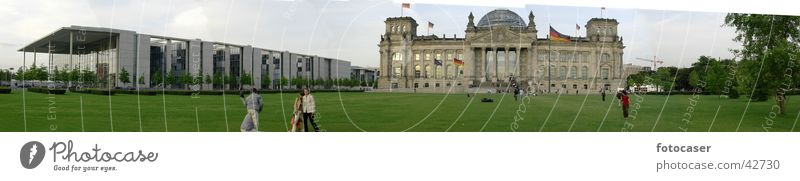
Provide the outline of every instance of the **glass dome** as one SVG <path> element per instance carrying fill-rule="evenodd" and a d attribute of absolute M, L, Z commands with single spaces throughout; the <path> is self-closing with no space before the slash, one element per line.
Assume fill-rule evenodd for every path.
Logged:
<path fill-rule="evenodd" d="M 519 15 L 514 12 L 507 9 L 501 9 L 496 9 L 488 13 L 481 18 L 477 26 L 480 27 L 505 26 L 518 27 L 524 27 L 526 26 L 524 21 Z"/>

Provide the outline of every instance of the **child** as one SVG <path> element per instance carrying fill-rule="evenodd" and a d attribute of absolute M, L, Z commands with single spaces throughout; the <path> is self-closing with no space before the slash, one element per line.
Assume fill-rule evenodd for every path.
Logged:
<path fill-rule="evenodd" d="M 301 100 L 304 95 L 304 91 L 301 91 L 296 99 L 295 98 L 293 109 L 293 114 L 290 122 L 292 125 L 290 132 L 298 132 L 297 128 L 298 130 L 299 128 L 301 133 L 305 130 L 300 126 L 302 123 L 302 112 L 301 114 L 302 106 L 302 102 Z"/>

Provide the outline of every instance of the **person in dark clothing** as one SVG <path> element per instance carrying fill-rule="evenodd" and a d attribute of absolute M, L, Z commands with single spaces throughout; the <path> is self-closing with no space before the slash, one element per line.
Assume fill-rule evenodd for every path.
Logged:
<path fill-rule="evenodd" d="M 517 88 L 515 88 L 514 91 L 514 98 L 516 102 L 518 99 L 519 93 L 520 95 L 520 90 Z"/>
<path fill-rule="evenodd" d="M 605 100 L 606 94 L 604 90 L 601 89 L 600 91 L 603 103 Z"/>

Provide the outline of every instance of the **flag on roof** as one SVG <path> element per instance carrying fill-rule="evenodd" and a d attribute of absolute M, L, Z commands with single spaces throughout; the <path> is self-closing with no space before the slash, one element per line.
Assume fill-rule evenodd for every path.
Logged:
<path fill-rule="evenodd" d="M 428 24 L 428 28 L 433 28 L 434 26 L 434 24 L 433 23 L 429 21 Z"/>
<path fill-rule="evenodd" d="M 409 8 L 410 10 L 410 3 L 402 3 L 402 8 Z"/>
<path fill-rule="evenodd" d="M 555 41 L 565 42 L 569 42 L 571 37 L 560 33 L 557 31 L 551 26 L 550 25 L 549 38 L 550 40 Z"/>

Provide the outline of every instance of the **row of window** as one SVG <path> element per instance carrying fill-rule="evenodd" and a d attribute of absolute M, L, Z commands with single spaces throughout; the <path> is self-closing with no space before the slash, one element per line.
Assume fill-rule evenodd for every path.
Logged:
<path fill-rule="evenodd" d="M 588 51 L 569 51 L 564 50 L 560 51 L 551 51 L 552 61 L 568 62 L 588 62 L 592 58 L 592 54 Z M 621 60 L 622 54 L 619 54 L 618 57 L 611 57 L 611 55 L 607 53 L 603 53 L 600 58 L 603 62 L 607 61 L 611 61 L 613 59 L 617 60 Z M 542 62 L 549 60 L 548 56 L 547 51 L 538 51 L 537 61 Z"/>
<path fill-rule="evenodd" d="M 567 72 L 567 66 L 561 66 L 556 70 L 554 69 L 550 70 L 551 74 L 557 71 L 558 77 L 555 77 L 559 80 L 571 79 L 574 80 L 581 79 L 585 80 L 588 79 L 588 67 L 586 66 L 581 67 L 580 72 L 580 78 L 578 75 L 578 68 L 575 66 L 571 66 Z M 600 75 L 603 80 L 609 80 L 609 68 L 601 68 Z M 547 71 L 544 67 L 539 67 L 539 73 L 540 77 L 546 77 Z M 569 77 L 566 75 L 569 74 Z"/>

